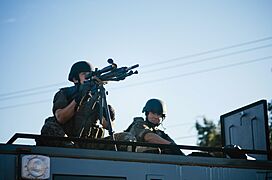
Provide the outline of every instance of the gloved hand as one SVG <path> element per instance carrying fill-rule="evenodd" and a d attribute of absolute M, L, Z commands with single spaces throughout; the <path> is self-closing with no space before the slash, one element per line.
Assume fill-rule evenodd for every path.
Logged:
<path fill-rule="evenodd" d="M 87 81 L 82 84 L 76 85 L 77 87 L 77 92 L 75 97 L 75 101 L 78 105 L 79 104 L 81 100 L 91 89 L 91 85 L 90 81 Z"/>
<path fill-rule="evenodd" d="M 186 155 L 177 147 L 172 147 L 170 148 L 162 148 L 162 154 L 167 154 L 182 155 Z M 170 145 L 176 145 L 176 144 L 172 142 Z"/>

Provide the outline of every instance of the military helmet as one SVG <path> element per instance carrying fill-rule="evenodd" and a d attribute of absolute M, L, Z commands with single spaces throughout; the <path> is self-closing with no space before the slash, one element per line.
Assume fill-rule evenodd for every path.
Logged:
<path fill-rule="evenodd" d="M 166 104 L 162 101 L 158 99 L 149 99 L 145 105 L 142 111 L 143 113 L 152 112 L 163 116 L 164 118 L 166 115 Z"/>
<path fill-rule="evenodd" d="M 79 61 L 75 63 L 74 63 L 71 68 L 69 73 L 68 78 L 69 81 L 73 82 L 73 78 L 76 78 L 77 80 L 79 73 L 84 72 L 91 72 L 93 70 L 93 66 L 89 63 L 85 61 Z"/>

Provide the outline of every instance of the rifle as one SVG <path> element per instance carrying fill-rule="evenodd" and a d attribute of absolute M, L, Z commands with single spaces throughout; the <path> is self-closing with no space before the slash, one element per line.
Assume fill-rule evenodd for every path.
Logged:
<path fill-rule="evenodd" d="M 134 71 L 132 70 L 140 66 L 137 64 L 130 67 L 122 67 L 118 68 L 116 63 L 114 63 L 112 59 L 108 59 L 108 63 L 111 65 L 105 67 L 100 70 L 99 71 L 96 67 L 95 71 L 91 72 L 86 76 L 86 80 L 85 83 L 88 83 L 90 87 L 90 91 L 82 98 L 81 103 L 84 99 L 85 100 L 89 107 L 93 107 L 97 102 L 99 106 L 99 117 L 98 119 L 102 125 L 103 115 L 105 119 L 107 124 L 107 129 L 112 140 L 114 140 L 113 132 L 109 110 L 106 98 L 107 93 L 104 87 L 105 83 L 106 85 L 108 81 L 118 81 L 123 80 L 129 76 L 133 75 L 134 74 L 138 74 L 138 70 Z M 85 123 L 82 124 L 80 136 L 81 138 L 88 137 L 90 133 L 90 124 L 91 126 L 90 120 L 86 119 L 85 118 Z M 86 117 L 91 114 L 92 113 L 90 111 L 89 113 Z M 117 150 L 116 145 L 115 148 Z M 87 98 L 90 97 L 92 98 Z"/>

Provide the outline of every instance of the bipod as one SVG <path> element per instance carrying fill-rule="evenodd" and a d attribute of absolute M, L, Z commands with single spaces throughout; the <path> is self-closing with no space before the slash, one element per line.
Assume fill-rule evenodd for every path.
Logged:
<path fill-rule="evenodd" d="M 107 93 L 103 85 L 106 83 L 104 81 L 103 83 L 99 83 L 97 89 L 98 96 L 99 106 L 99 118 L 101 125 L 103 122 L 103 112 L 105 112 L 104 116 L 106 123 L 108 132 L 110 136 L 111 140 L 115 141 L 114 134 L 114 132 L 112 128 L 112 123 L 108 106 L 106 98 L 106 95 Z M 115 151 L 118 151 L 116 144 L 114 144 L 114 147 Z"/>

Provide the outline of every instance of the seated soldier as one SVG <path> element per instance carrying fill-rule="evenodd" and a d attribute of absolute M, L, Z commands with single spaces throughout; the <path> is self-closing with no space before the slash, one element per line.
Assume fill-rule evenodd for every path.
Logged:
<path fill-rule="evenodd" d="M 158 99 L 152 99 L 148 100 L 142 111 L 145 115 L 145 120 L 141 117 L 136 117 L 132 123 L 125 132 L 129 132 L 136 137 L 138 143 L 139 142 L 145 142 L 159 144 L 171 144 L 176 145 L 176 144 L 173 139 L 172 139 L 163 131 L 158 129 L 158 127 L 166 117 L 166 106 L 164 102 Z M 160 148 L 158 153 L 173 154 L 185 155 L 178 148 L 164 149 Z M 154 150 L 154 148 L 147 148 L 147 151 L 150 151 L 150 149 Z"/>

